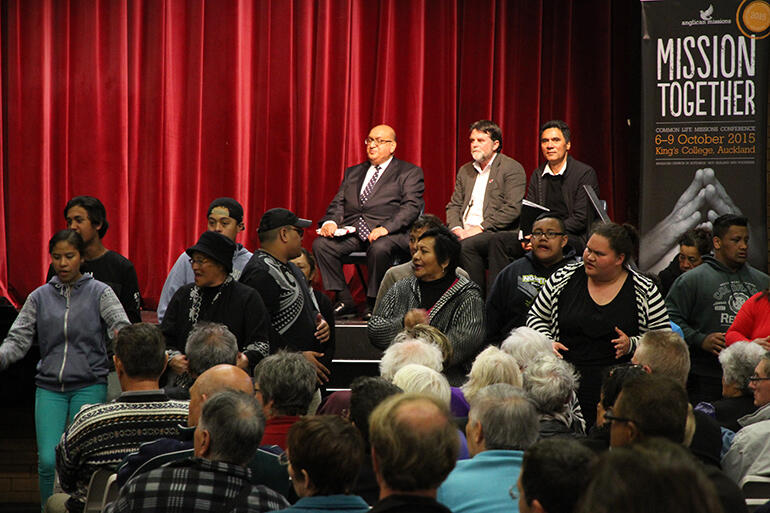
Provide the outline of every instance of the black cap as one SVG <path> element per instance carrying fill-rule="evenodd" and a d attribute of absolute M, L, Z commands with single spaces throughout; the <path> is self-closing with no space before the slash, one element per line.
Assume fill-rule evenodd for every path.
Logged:
<path fill-rule="evenodd" d="M 192 257 L 194 252 L 202 253 L 220 263 L 225 269 L 228 274 L 232 271 L 232 263 L 233 255 L 236 249 L 236 244 L 229 238 L 219 233 L 211 231 L 206 231 L 200 237 L 196 244 L 186 249 L 188 256 Z"/>
<path fill-rule="evenodd" d="M 243 220 L 243 208 L 241 204 L 233 198 L 225 197 L 221 197 L 212 201 L 209 206 L 207 213 L 207 217 L 211 214 L 212 210 L 217 207 L 222 207 L 227 208 L 229 217 L 235 219 L 237 223 L 241 223 Z"/>
<path fill-rule="evenodd" d="M 263 232 L 284 226 L 294 226 L 300 228 L 309 228 L 312 224 L 311 220 L 299 218 L 294 213 L 287 209 L 281 208 L 273 208 L 264 213 L 260 221 L 258 232 Z"/>

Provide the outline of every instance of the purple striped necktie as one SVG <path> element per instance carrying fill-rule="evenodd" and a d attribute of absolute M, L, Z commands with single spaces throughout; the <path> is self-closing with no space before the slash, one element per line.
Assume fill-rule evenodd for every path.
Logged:
<path fill-rule="evenodd" d="M 362 206 L 367 202 L 378 179 L 381 170 L 381 166 L 375 166 L 375 171 L 361 194 L 359 198 Z M 362 241 L 366 241 L 371 232 L 367 224 L 362 217 L 359 217 L 357 223 L 357 232 L 358 236 Z"/>

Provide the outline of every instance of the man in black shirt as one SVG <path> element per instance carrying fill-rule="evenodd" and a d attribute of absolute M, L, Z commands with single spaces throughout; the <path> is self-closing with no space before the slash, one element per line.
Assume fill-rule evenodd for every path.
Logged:
<path fill-rule="evenodd" d="M 583 185 L 588 185 L 599 195 L 599 189 L 597 175 L 593 168 L 572 158 L 568 153 L 571 147 L 569 126 L 563 121 L 553 119 L 542 126 L 540 132 L 540 143 L 542 152 L 546 162 L 532 173 L 526 195 L 526 199 L 544 206 L 564 219 L 570 244 L 580 255 L 586 242 L 590 204 Z"/>
<path fill-rule="evenodd" d="M 81 272 L 91 274 L 94 278 L 107 284 L 111 287 L 119 299 L 129 319 L 133 323 L 141 322 L 140 308 L 141 304 L 141 299 L 136 271 L 131 261 L 116 252 L 107 249 L 101 242 L 106 233 L 109 225 L 106 218 L 106 209 L 99 199 L 89 196 L 77 196 L 68 201 L 64 210 L 64 217 L 68 228 L 78 232 L 84 240 L 86 247 L 84 255 L 84 261 L 81 266 Z M 47 279 L 51 278 L 54 273 L 52 265 L 48 271 Z"/>
<path fill-rule="evenodd" d="M 330 326 L 320 313 L 314 297 L 309 291 L 306 280 L 300 269 L 289 260 L 301 255 L 303 229 L 312 225 L 310 220 L 300 219 L 291 211 L 281 208 L 275 208 L 265 212 L 261 219 L 258 234 L 260 241 L 260 249 L 256 251 L 242 272 L 240 282 L 256 289 L 262 297 L 271 318 L 271 348 L 286 348 L 302 352 L 304 357 L 315 365 L 319 383 L 328 382 L 329 368 L 335 347 L 329 346 Z"/>

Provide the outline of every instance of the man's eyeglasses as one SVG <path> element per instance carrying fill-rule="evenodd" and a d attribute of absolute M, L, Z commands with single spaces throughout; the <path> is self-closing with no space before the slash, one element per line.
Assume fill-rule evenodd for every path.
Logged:
<path fill-rule="evenodd" d="M 755 374 L 748 378 L 749 382 L 759 382 L 763 381 L 770 380 L 770 377 L 761 377 L 756 374 Z"/>
<path fill-rule="evenodd" d="M 370 146 L 373 142 L 377 146 L 393 142 L 394 141 L 380 138 L 372 138 L 368 137 L 364 140 L 365 146 Z"/>
<path fill-rule="evenodd" d="M 605 411 L 604 415 L 604 419 L 611 422 L 622 422 L 626 423 L 630 422 L 634 422 L 632 419 L 628 418 L 615 416 L 612 409 L 609 409 Z"/>
<path fill-rule="evenodd" d="M 209 259 L 205 258 L 190 258 L 188 262 L 192 265 L 196 265 L 201 266 L 209 262 Z"/>
<path fill-rule="evenodd" d="M 546 232 L 539 230 L 536 231 L 532 232 L 531 236 L 533 240 L 534 239 L 545 238 L 550 240 L 555 238 L 558 236 L 562 236 L 566 234 L 563 232 L 548 231 Z"/>

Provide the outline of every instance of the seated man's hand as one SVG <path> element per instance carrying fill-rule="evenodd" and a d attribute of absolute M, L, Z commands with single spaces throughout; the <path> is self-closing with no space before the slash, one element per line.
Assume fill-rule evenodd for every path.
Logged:
<path fill-rule="evenodd" d="M 413 309 L 407 312 L 404 317 L 404 327 L 407 329 L 412 329 L 415 325 L 420 324 L 429 324 L 429 319 L 427 311 L 423 309 Z"/>
<path fill-rule="evenodd" d="M 483 232 L 483 230 L 480 226 L 474 225 L 467 228 L 464 233 L 464 237 L 462 238 L 466 239 L 481 233 Z"/>
<path fill-rule="evenodd" d="M 371 231 L 369 236 L 368 239 L 370 243 L 374 242 L 375 241 L 379 238 L 388 234 L 389 233 L 387 229 L 381 226 L 380 226 Z"/>
<path fill-rule="evenodd" d="M 704 351 L 710 352 L 716 356 L 724 349 L 726 345 L 724 333 L 715 332 L 710 334 L 706 336 L 701 345 Z"/>
<path fill-rule="evenodd" d="M 321 353 L 312 351 L 305 351 L 301 353 L 306 359 L 316 367 L 317 381 L 321 385 L 329 381 L 330 372 L 317 358 L 325 356 Z"/>
<path fill-rule="evenodd" d="M 168 362 L 168 366 L 177 374 L 182 374 L 188 371 L 189 367 L 189 361 L 184 354 L 178 354 L 170 359 Z"/>
<path fill-rule="evenodd" d="M 451 230 L 461 241 L 465 236 L 465 230 L 460 227 L 456 227 Z"/>
<path fill-rule="evenodd" d="M 333 237 L 335 232 L 337 229 L 337 224 L 334 222 L 328 222 L 324 223 L 320 229 L 320 235 L 324 237 Z"/>

